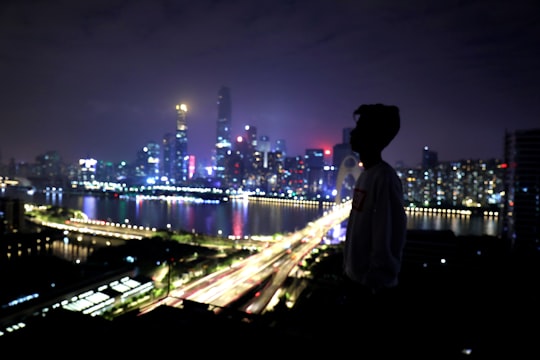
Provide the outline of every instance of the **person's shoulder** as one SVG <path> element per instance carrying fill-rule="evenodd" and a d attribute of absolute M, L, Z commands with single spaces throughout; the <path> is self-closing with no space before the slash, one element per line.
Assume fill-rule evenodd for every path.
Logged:
<path fill-rule="evenodd" d="M 379 172 L 386 172 L 394 174 L 396 174 L 396 172 L 394 168 L 387 162 L 385 161 L 383 161 L 377 165 L 377 168 Z"/>
<path fill-rule="evenodd" d="M 382 178 L 386 179 L 390 182 L 390 179 L 394 180 L 400 180 L 396 171 L 391 165 L 384 161 L 380 163 L 374 168 L 374 175 L 378 178 Z"/>

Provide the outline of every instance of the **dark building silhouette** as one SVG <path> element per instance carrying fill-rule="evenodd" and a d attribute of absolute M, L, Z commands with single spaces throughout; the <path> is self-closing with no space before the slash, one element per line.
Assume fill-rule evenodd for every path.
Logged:
<path fill-rule="evenodd" d="M 431 169 L 437 166 L 438 164 L 438 153 L 434 151 L 430 150 L 428 146 L 424 146 L 424 147 L 422 151 L 422 169 Z"/>
<path fill-rule="evenodd" d="M 233 147 L 228 152 L 225 158 L 224 169 L 222 180 L 222 185 L 224 184 L 230 188 L 238 189 L 242 186 L 245 176 L 247 160 L 246 159 L 246 155 L 248 152 L 249 145 L 244 137 L 237 137 Z"/>
<path fill-rule="evenodd" d="M 324 176 L 324 149 L 306 149 L 304 159 L 305 157 L 307 185 L 308 193 L 309 194 L 313 195 L 321 193 Z"/>
<path fill-rule="evenodd" d="M 505 195 L 506 199 L 503 203 L 503 236 L 510 240 L 515 249 L 526 253 L 539 250 L 540 240 L 540 128 L 536 129 L 522 130 L 505 133 L 504 153 L 506 172 L 504 178 Z"/>
<path fill-rule="evenodd" d="M 358 155 L 351 150 L 351 147 L 349 142 L 350 134 L 353 128 L 349 127 L 343 129 L 342 136 L 342 142 L 333 146 L 333 157 L 332 161 L 334 166 L 338 169 L 344 159 L 351 155 L 356 157 L 359 161 Z"/>
<path fill-rule="evenodd" d="M 16 232 L 20 232 L 25 230 L 25 214 L 24 203 L 21 199 L 15 198 L 0 198 L 0 234 L 3 234 Z"/>
<path fill-rule="evenodd" d="M 216 178 L 221 181 L 223 181 L 225 177 L 226 162 L 226 158 L 231 149 L 232 144 L 231 139 L 231 125 L 232 109 L 230 89 L 224 85 L 218 92 L 217 109 L 217 129 L 215 151 L 215 168 Z"/>
<path fill-rule="evenodd" d="M 173 179 L 174 169 L 175 144 L 174 139 L 174 135 L 171 133 L 166 133 L 162 139 L 162 158 L 161 171 L 162 175 L 166 177 L 170 180 Z"/>

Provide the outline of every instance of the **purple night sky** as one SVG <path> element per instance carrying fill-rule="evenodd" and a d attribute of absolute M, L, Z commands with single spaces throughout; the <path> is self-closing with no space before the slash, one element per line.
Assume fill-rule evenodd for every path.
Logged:
<path fill-rule="evenodd" d="M 233 136 L 239 135 L 246 124 L 257 126 L 258 135 L 268 135 L 271 141 L 286 139 L 289 156 L 303 155 L 306 148 L 329 148 L 342 141 L 343 128 L 353 126 L 352 112 L 362 103 L 388 103 L 401 107 L 402 130 L 382 155 L 393 165 L 398 161 L 416 167 L 426 144 L 443 160 L 502 158 L 505 131 L 540 128 L 540 1 L 494 1 L 284 0 L 264 1 L 238 0 L 157 1 L 153 0 L 128 1 L 6 0 L 0 6 L 0 157 L 2 164 L 10 160 L 34 162 L 36 156 L 56 149 L 67 163 L 86 156 L 108 161 L 134 160 L 136 152 L 149 141 L 160 141 L 165 133 L 175 131 L 175 104 L 188 104 L 188 151 L 201 160 L 209 160 L 216 140 L 217 94 L 222 85 L 231 87 Z"/>

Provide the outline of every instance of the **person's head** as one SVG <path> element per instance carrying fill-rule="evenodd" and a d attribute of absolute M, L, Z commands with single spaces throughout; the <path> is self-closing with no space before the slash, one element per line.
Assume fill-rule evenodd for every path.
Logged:
<path fill-rule="evenodd" d="M 383 149 L 388 146 L 398 133 L 400 128 L 400 119 L 399 108 L 393 105 L 375 104 L 364 104 L 354 111 L 353 115 L 356 121 L 356 127 L 351 131 L 350 138 L 351 149 L 359 154 L 362 161 L 366 158 L 373 158 L 379 157 Z"/>

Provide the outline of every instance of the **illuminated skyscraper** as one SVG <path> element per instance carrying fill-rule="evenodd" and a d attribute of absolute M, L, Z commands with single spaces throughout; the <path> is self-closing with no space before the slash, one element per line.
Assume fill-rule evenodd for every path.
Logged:
<path fill-rule="evenodd" d="M 188 140 L 187 133 L 187 107 L 184 103 L 176 106 L 177 116 L 176 124 L 175 147 L 175 172 L 174 177 L 177 184 L 181 184 L 188 179 L 188 167 L 189 155 L 187 151 Z"/>
<path fill-rule="evenodd" d="M 160 170 L 161 148 L 159 143 L 152 141 L 150 141 L 137 152 L 137 157 L 135 162 L 134 173 L 135 179 L 137 183 L 142 185 L 151 184 L 155 184 L 159 180 L 160 174 Z"/>
<path fill-rule="evenodd" d="M 217 123 L 217 127 L 215 168 L 215 172 L 216 176 L 219 180 L 223 180 L 225 176 L 226 157 L 231 149 L 231 123 L 232 109 L 230 91 L 228 87 L 224 86 L 218 91 L 217 110 L 218 114 Z"/>

